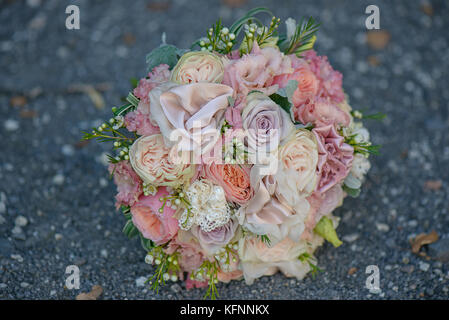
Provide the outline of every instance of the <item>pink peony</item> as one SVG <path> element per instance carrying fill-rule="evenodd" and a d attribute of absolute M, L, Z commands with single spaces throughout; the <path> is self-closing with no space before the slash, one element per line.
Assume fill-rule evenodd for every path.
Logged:
<path fill-rule="evenodd" d="M 304 124 L 311 123 L 317 127 L 325 126 L 331 124 L 336 124 L 340 126 L 349 126 L 351 119 L 350 115 L 346 112 L 336 105 L 331 103 L 328 99 L 319 98 L 318 100 L 313 100 L 307 99 L 305 103 L 294 109 L 295 118 L 302 122 Z"/>
<path fill-rule="evenodd" d="M 294 72 L 289 74 L 285 74 L 275 77 L 273 83 L 278 84 L 280 88 L 284 88 L 290 80 L 296 80 L 298 83 L 298 87 L 295 91 L 292 97 L 292 101 L 295 108 L 305 103 L 307 99 L 314 99 L 318 93 L 319 85 L 319 81 L 315 75 L 311 70 L 308 64 L 304 60 L 297 58 L 294 54 L 289 58 L 291 58 L 293 67 L 294 67 Z"/>
<path fill-rule="evenodd" d="M 314 50 L 309 50 L 303 53 L 305 60 L 309 63 L 311 71 L 315 73 L 316 77 L 319 79 L 319 87 L 318 96 L 331 99 L 332 103 L 339 103 L 343 102 L 344 98 L 344 93 L 342 87 L 342 81 L 343 75 L 339 72 L 334 70 L 328 61 L 327 56 L 318 56 Z"/>
<path fill-rule="evenodd" d="M 323 193 L 330 189 L 335 185 L 343 181 L 350 171 L 353 159 L 353 155 L 354 151 L 353 147 L 348 144 L 344 143 L 344 138 L 338 134 L 333 124 L 321 127 L 312 129 L 312 131 L 315 135 L 318 145 L 318 160 L 317 171 L 319 178 L 319 180 L 316 191 Z"/>
<path fill-rule="evenodd" d="M 247 167 L 242 165 L 222 164 L 212 164 L 203 166 L 202 176 L 223 188 L 228 201 L 243 205 L 247 203 L 253 195 L 253 190 L 250 184 L 250 169 Z"/>
<path fill-rule="evenodd" d="M 165 187 L 160 187 L 154 196 L 141 196 L 138 201 L 131 208 L 132 220 L 137 229 L 141 232 L 144 237 L 153 241 L 158 245 L 164 244 L 174 237 L 178 230 L 178 221 L 174 217 L 175 210 L 166 205 L 162 213 L 158 212 L 162 205 L 159 198 L 169 195 L 169 193 Z"/>
<path fill-rule="evenodd" d="M 117 187 L 118 194 L 116 196 L 116 208 L 118 209 L 122 205 L 128 206 L 132 206 L 138 199 L 142 192 L 141 181 L 137 174 L 135 173 L 130 164 L 129 161 L 121 161 L 114 164 L 111 163 L 108 168 L 110 174 L 113 174 L 115 183 Z"/>

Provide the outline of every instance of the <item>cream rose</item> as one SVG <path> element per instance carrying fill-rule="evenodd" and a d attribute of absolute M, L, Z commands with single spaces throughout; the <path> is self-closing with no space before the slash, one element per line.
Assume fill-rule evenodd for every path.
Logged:
<path fill-rule="evenodd" d="M 176 152 L 192 152 L 196 156 L 206 153 L 212 149 L 220 137 L 220 131 L 224 118 L 225 111 L 229 104 L 228 98 L 232 96 L 234 90 L 230 87 L 225 85 L 213 83 L 195 83 L 184 85 L 178 85 L 171 83 L 165 83 L 151 91 L 149 95 L 151 107 L 151 117 L 159 127 L 166 143 L 171 146 L 176 145 Z"/>
<path fill-rule="evenodd" d="M 171 77 L 171 81 L 181 84 L 185 84 L 203 82 L 209 82 L 222 83 L 224 72 L 224 67 L 221 58 L 214 54 L 206 51 L 195 51 L 186 53 L 182 56 L 174 68 Z"/>
<path fill-rule="evenodd" d="M 310 206 L 306 199 L 315 189 L 318 179 L 316 171 L 318 162 L 318 147 L 315 137 L 312 132 L 305 129 L 299 129 L 280 147 L 279 154 L 279 169 L 275 175 L 277 194 L 282 195 L 282 198 L 294 209 L 297 214 L 306 215 L 309 210 Z"/>
<path fill-rule="evenodd" d="M 300 255 L 307 252 L 311 253 L 316 247 L 322 243 L 322 239 L 316 236 L 309 242 L 303 241 L 295 242 L 288 238 L 286 238 L 272 247 L 267 247 L 263 242 L 256 238 L 242 238 L 239 242 L 239 250 L 240 264 L 243 271 L 243 275 L 247 284 L 251 285 L 255 279 L 265 275 L 272 275 L 279 270 L 287 277 L 295 277 L 300 280 L 311 270 L 309 264 L 298 259 Z"/>
<path fill-rule="evenodd" d="M 146 183 L 155 186 L 165 186 L 176 187 L 190 180 L 193 176 L 195 172 L 195 166 L 187 164 L 176 164 L 171 161 L 169 155 L 170 149 L 165 145 L 164 140 L 161 134 L 156 134 L 149 136 L 143 136 L 137 139 L 130 148 L 129 154 L 131 166 L 140 178 Z"/>

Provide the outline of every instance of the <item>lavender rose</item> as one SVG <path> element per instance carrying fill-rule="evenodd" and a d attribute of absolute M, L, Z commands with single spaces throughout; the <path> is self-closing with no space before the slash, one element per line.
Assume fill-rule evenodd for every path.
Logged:
<path fill-rule="evenodd" d="M 229 243 L 236 233 L 238 223 L 231 218 L 228 223 L 220 227 L 216 228 L 209 232 L 203 231 L 200 227 L 196 225 L 191 228 L 191 232 L 198 240 L 203 250 L 209 254 L 213 254 L 217 251 L 224 246 Z"/>
<path fill-rule="evenodd" d="M 242 113 L 243 129 L 246 130 L 248 151 L 252 159 L 249 159 L 254 163 L 260 163 L 262 159 L 271 152 L 277 150 L 281 141 L 293 132 L 294 127 L 289 115 L 273 101 L 265 95 L 258 92 L 254 92 L 247 96 L 247 104 Z"/>

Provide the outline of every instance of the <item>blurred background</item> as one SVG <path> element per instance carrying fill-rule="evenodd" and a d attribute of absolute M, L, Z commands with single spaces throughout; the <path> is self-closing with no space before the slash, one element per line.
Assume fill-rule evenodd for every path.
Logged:
<path fill-rule="evenodd" d="M 300 282 L 278 275 L 261 278 L 250 287 L 239 281 L 218 286 L 222 299 L 447 299 L 449 295 L 449 136 L 446 132 L 449 128 L 449 4 L 443 0 L 414 1 L 342 0 L 138 0 L 130 1 L 0 0 L 0 182 L 0 299 L 74 299 L 82 292 L 89 292 L 94 284 L 102 287 L 101 299 L 201 299 L 203 290 L 186 291 L 182 283 L 170 283 L 157 294 L 142 284 L 153 269 L 142 261 L 145 254 L 137 241 L 130 241 L 120 232 L 125 220 L 114 208 L 115 188 L 107 173 L 104 157 L 111 145 L 81 142 L 81 131 L 91 129 L 110 117 L 110 108 L 118 105 L 131 88 L 129 78 L 146 76 L 145 55 L 159 45 L 164 31 L 168 43 L 187 49 L 221 16 L 227 26 L 251 8 L 262 6 L 269 8 L 281 19 L 313 16 L 322 23 L 315 47 L 319 55 L 327 55 L 333 67 L 344 74 L 343 85 L 353 108 L 385 113 L 389 116 L 383 122 L 367 121 L 373 143 L 383 145 L 380 156 L 372 158 L 372 167 L 359 199 L 348 198 L 335 214 L 343 218 L 337 231 L 344 244 L 336 250 L 327 243 L 317 251 L 318 265 L 323 271 Z M 365 287 L 367 265 L 378 265 L 380 272 L 380 293 L 371 293 Z M 367 32 L 365 8 L 372 3 L 380 8 L 380 31 Z M 67 265 L 79 265 L 81 278 L 79 291 L 65 288 Z M 80 30 L 67 30 L 65 8 L 73 3 L 80 8 Z"/>

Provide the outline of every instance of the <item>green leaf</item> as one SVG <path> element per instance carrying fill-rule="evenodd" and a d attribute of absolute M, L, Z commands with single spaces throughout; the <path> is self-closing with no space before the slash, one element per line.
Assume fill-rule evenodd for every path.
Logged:
<path fill-rule="evenodd" d="M 130 83 L 133 89 L 137 87 L 139 82 L 139 80 L 137 78 L 133 77 L 130 79 Z"/>
<path fill-rule="evenodd" d="M 243 26 L 246 22 L 252 18 L 257 14 L 262 13 L 266 13 L 270 15 L 271 16 L 273 16 L 272 12 L 268 9 L 263 7 L 259 7 L 248 11 L 245 15 L 233 23 L 229 29 L 231 33 L 234 33 L 237 37 Z"/>
<path fill-rule="evenodd" d="M 135 227 L 132 221 L 133 220 L 127 220 L 127 221 L 123 229 L 123 233 L 130 239 L 138 235 L 139 233 L 138 229 Z"/>
<path fill-rule="evenodd" d="M 137 107 L 140 101 L 132 92 L 130 92 L 127 97 L 126 99 L 132 106 Z"/>
<path fill-rule="evenodd" d="M 141 242 L 141 244 L 144 250 L 148 252 L 152 250 L 155 246 L 154 243 L 150 240 L 143 237 L 142 234 L 139 233 L 140 238 Z"/>
<path fill-rule="evenodd" d="M 147 68 L 149 72 L 155 67 L 161 64 L 167 64 L 172 68 L 175 66 L 179 59 L 187 50 L 178 49 L 176 46 L 166 44 L 162 44 L 161 46 L 155 49 L 149 53 L 146 57 Z"/>
<path fill-rule="evenodd" d="M 333 221 L 329 218 L 327 217 L 323 217 L 318 223 L 314 229 L 315 234 L 316 233 L 328 241 L 333 244 L 334 247 L 339 247 L 342 243 L 342 242 L 338 237 L 336 233 L 335 229 L 333 225 Z"/>
<path fill-rule="evenodd" d="M 292 105 L 289 100 L 286 96 L 283 96 L 277 93 L 275 93 L 269 96 L 271 100 L 272 100 L 288 113 L 290 116 L 291 112 L 291 109 Z"/>
<path fill-rule="evenodd" d="M 127 103 L 118 108 L 114 107 L 113 110 L 113 115 L 116 116 L 120 115 L 124 116 L 127 112 L 132 111 L 134 108 L 133 104 Z"/>
<path fill-rule="evenodd" d="M 350 196 L 354 198 L 356 198 L 360 195 L 361 189 L 354 189 L 347 186 L 348 185 L 343 185 L 343 190 Z"/>

